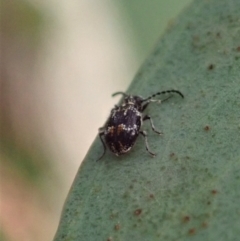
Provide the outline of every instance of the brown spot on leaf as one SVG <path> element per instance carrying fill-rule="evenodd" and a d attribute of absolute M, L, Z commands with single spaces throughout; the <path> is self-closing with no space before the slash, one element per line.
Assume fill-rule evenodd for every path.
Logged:
<path fill-rule="evenodd" d="M 238 46 L 236 50 L 239 52 L 240 52 L 240 46 Z"/>
<path fill-rule="evenodd" d="M 152 199 L 155 197 L 153 196 L 155 195 L 151 194 L 148 196 Z"/>
<path fill-rule="evenodd" d="M 209 225 L 205 222 L 203 222 L 201 226 L 204 228 L 207 228 L 208 226 Z"/>
<path fill-rule="evenodd" d="M 196 233 L 196 229 L 195 228 L 191 228 L 191 230 L 190 228 L 188 232 L 189 234 L 190 235 L 194 235 Z"/>
<path fill-rule="evenodd" d="M 200 39 L 198 35 L 194 35 L 193 37 L 192 35 L 192 40 L 195 42 L 199 42 Z"/>
<path fill-rule="evenodd" d="M 171 153 L 170 154 L 170 159 L 171 157 L 174 161 L 178 160 L 178 159 L 177 155 L 173 152 Z"/>
<path fill-rule="evenodd" d="M 120 228 L 120 224 L 116 224 L 114 228 L 117 232 Z"/>
<path fill-rule="evenodd" d="M 204 128 L 205 131 L 209 131 L 210 130 L 210 126 L 208 125 L 207 124 Z"/>
<path fill-rule="evenodd" d="M 183 218 L 183 222 L 186 223 L 190 221 L 190 216 L 186 215 L 188 216 L 184 216 Z"/>
<path fill-rule="evenodd" d="M 111 212 L 110 219 L 118 218 L 118 212 L 113 212 L 112 214 Z"/>
<path fill-rule="evenodd" d="M 210 192 L 214 195 L 216 195 L 218 193 L 217 190 L 214 189 Z"/>
<path fill-rule="evenodd" d="M 134 215 L 138 216 L 142 213 L 142 209 L 137 209 L 134 211 Z"/>
<path fill-rule="evenodd" d="M 208 70 L 213 70 L 215 66 L 212 64 L 211 63 L 208 67 Z"/>

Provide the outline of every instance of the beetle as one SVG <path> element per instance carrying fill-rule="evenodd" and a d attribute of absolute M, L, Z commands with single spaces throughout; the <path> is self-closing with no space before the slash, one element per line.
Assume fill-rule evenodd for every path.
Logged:
<path fill-rule="evenodd" d="M 149 104 L 149 103 L 157 101 L 161 103 L 162 102 L 168 100 L 171 96 L 163 100 L 157 100 L 153 99 L 155 96 L 165 94 L 171 93 L 175 93 L 179 95 L 183 98 L 185 97 L 180 91 L 176 90 L 167 90 L 165 91 L 157 92 L 149 97 L 143 98 L 137 95 L 129 95 L 123 92 L 116 92 L 111 96 L 122 95 L 124 96 L 124 98 L 121 105 L 117 105 L 112 109 L 109 117 L 104 127 L 99 128 L 99 136 L 104 148 L 104 152 L 97 161 L 101 159 L 105 154 L 107 145 L 111 152 L 118 156 L 129 152 L 135 143 L 137 138 L 140 134 L 144 137 L 145 141 L 145 145 L 146 149 L 150 155 L 154 157 L 156 154 L 150 151 L 148 144 L 147 137 L 147 133 L 140 129 L 144 121 L 149 120 L 151 125 L 152 130 L 159 135 L 164 134 L 157 130 L 156 130 L 151 117 L 147 115 L 142 114 Z M 103 139 L 104 136 L 105 142 Z"/>

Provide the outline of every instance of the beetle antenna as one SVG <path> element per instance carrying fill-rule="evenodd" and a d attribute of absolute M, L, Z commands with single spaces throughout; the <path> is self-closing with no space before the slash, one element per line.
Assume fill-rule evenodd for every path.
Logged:
<path fill-rule="evenodd" d="M 115 92 L 117 93 L 113 93 L 112 96 L 113 97 L 117 95 L 121 95 L 120 94 L 124 96 L 124 97 L 128 96 L 126 93 L 122 92 Z"/>
<path fill-rule="evenodd" d="M 180 91 L 176 90 L 165 90 L 167 91 L 158 92 L 147 98 L 142 100 L 142 102 L 144 102 L 150 100 L 154 97 L 158 95 L 170 93 L 175 93 L 179 94 L 183 99 L 184 97 L 184 96 Z"/>

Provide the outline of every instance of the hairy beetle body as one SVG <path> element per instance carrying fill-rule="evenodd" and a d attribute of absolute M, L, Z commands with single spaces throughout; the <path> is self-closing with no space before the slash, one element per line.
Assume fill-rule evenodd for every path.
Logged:
<path fill-rule="evenodd" d="M 109 148 L 114 154 L 119 155 L 123 154 L 127 152 L 131 149 L 135 142 L 139 134 L 140 129 L 142 120 L 141 119 L 141 113 L 135 108 L 131 105 L 127 105 L 125 106 L 121 106 L 117 108 L 112 111 L 108 121 L 104 132 L 105 142 Z"/>
<path fill-rule="evenodd" d="M 165 91 L 159 92 L 145 99 L 139 96 L 135 96 L 129 95 L 123 92 L 118 92 L 112 95 L 114 96 L 120 94 L 124 95 L 123 103 L 119 106 L 115 106 L 111 111 L 110 116 L 107 121 L 104 127 L 99 129 L 99 136 L 102 142 L 104 148 L 104 152 L 98 160 L 99 160 L 104 156 L 106 149 L 106 145 L 114 154 L 118 156 L 123 154 L 131 150 L 136 141 L 136 140 L 140 133 L 145 139 L 145 143 L 146 149 L 152 156 L 156 155 L 150 151 L 148 145 L 146 132 L 141 130 L 141 126 L 145 120 L 149 120 L 151 124 L 152 130 L 158 134 L 163 134 L 156 130 L 152 121 L 151 117 L 142 113 L 146 109 L 150 102 L 157 101 L 152 98 L 158 95 L 169 93 L 175 93 L 179 94 L 183 98 L 184 98 L 183 94 L 179 91 L 175 90 L 169 90 Z M 164 101 L 170 98 L 169 97 L 162 101 Z M 104 135 L 104 141 L 102 138 Z"/>

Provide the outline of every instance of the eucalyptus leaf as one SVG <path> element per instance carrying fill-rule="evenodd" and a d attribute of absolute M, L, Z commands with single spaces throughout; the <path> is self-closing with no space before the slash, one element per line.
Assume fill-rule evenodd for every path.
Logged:
<path fill-rule="evenodd" d="M 136 240 L 141 241 L 166 240 L 239 240 L 240 234 L 240 147 L 239 99 L 240 89 L 240 0 L 215 0 L 203 1 L 195 0 L 189 8 L 185 10 L 160 40 L 155 49 L 136 76 L 127 92 L 145 97 L 162 90 L 177 89 L 184 93 L 185 99 L 175 96 L 161 104 L 151 103 L 146 112 L 152 117 L 157 129 L 165 134 L 160 137 L 153 132 L 149 123 L 144 123 L 143 127 L 148 133 L 149 147 L 158 155 L 153 159 L 146 151 L 143 138 L 139 136 L 136 144 L 129 154 L 118 157 L 109 152 L 98 162 L 96 161 L 103 151 L 99 138 L 96 139 L 81 166 L 71 189 L 64 208 L 59 228 L 54 241 L 99 241 L 120 241 Z"/>

